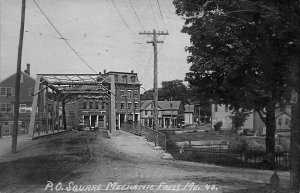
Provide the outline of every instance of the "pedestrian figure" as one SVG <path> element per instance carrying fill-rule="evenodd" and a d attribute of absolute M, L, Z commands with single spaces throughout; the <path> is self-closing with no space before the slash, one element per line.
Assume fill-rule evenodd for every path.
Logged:
<path fill-rule="evenodd" d="M 274 193 L 276 193 L 278 191 L 279 185 L 280 180 L 278 174 L 277 175 L 277 170 L 275 170 L 270 179 L 270 182 L 269 187 L 271 188 L 271 192 Z"/>

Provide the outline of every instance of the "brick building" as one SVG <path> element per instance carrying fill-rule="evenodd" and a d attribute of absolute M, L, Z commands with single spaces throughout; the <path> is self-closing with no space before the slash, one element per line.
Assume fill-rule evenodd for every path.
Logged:
<path fill-rule="evenodd" d="M 103 76 L 105 77 L 109 75 L 114 75 L 115 79 L 116 99 L 116 122 L 117 128 L 120 128 L 123 123 L 128 122 L 135 122 L 140 121 L 140 87 L 141 85 L 138 79 L 137 73 L 134 73 L 134 71 L 128 72 L 118 72 L 112 71 L 106 72 L 104 69 Z M 107 124 L 109 121 L 109 117 L 107 112 L 109 111 L 109 100 L 105 101 L 105 100 L 90 98 L 92 99 L 84 99 L 71 103 L 66 106 L 66 114 L 68 125 L 70 125 L 73 121 L 73 124 L 81 124 L 88 127 L 107 128 Z M 76 120 L 75 122 L 72 120 Z"/>
<path fill-rule="evenodd" d="M 2 135 L 9 135 L 12 133 L 13 123 L 14 106 L 15 96 L 15 84 L 16 74 L 14 74 L 0 82 L 0 130 L 2 131 Z M 24 133 L 28 132 L 28 129 L 30 120 L 30 116 L 32 108 L 33 93 L 35 81 L 30 75 L 30 64 L 27 64 L 27 69 L 23 72 L 21 72 L 20 87 L 20 92 L 19 125 L 19 133 Z"/>

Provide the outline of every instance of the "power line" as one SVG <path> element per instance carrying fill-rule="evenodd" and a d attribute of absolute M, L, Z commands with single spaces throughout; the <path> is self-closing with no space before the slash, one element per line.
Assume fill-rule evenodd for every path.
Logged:
<path fill-rule="evenodd" d="M 97 73 L 85 60 L 81 57 L 69 43 L 62 35 L 54 25 L 48 17 L 41 8 L 35 0 L 33 0 L 33 1 L 41 12 L 45 17 L 50 24 L 55 30 L 61 38 L 61 39 L 65 41 L 65 42 L 68 46 L 78 57 L 86 66 L 88 66 L 89 69 L 96 73 Z"/>
<path fill-rule="evenodd" d="M 134 13 L 138 20 L 144 31 L 145 31 L 145 28 L 138 15 L 133 5 L 132 4 L 131 0 L 127 0 L 129 1 L 129 4 Z"/>
<path fill-rule="evenodd" d="M 151 0 L 148 0 L 151 8 L 152 12 L 156 25 L 157 29 L 159 29 L 157 21 L 155 15 L 154 10 L 151 3 Z"/>
<path fill-rule="evenodd" d="M 111 0 L 112 3 L 118 14 L 122 20 L 124 24 L 137 39 L 138 39 L 138 37 L 129 26 L 124 18 L 117 7 L 114 1 L 115 0 Z"/>
<path fill-rule="evenodd" d="M 158 5 L 161 18 L 163 25 L 165 29 L 166 30 L 167 30 L 163 17 L 163 16 L 160 5 L 159 0 L 156 0 Z"/>

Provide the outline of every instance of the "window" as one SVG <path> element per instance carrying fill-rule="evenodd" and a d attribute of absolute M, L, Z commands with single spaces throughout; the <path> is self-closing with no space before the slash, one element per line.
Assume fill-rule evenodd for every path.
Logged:
<path fill-rule="evenodd" d="M 136 97 L 137 99 L 138 95 L 138 90 L 134 90 L 134 97 Z"/>
<path fill-rule="evenodd" d="M 5 112 L 6 113 L 8 111 L 6 110 L 7 108 L 6 104 L 2 103 L 0 105 L 0 112 Z"/>
<path fill-rule="evenodd" d="M 121 103 L 121 109 L 124 109 L 125 107 L 124 103 L 122 101 Z"/>
<path fill-rule="evenodd" d="M 150 107 L 153 108 L 153 103 L 151 103 Z"/>
<path fill-rule="evenodd" d="M 99 102 L 97 100 L 95 103 L 95 109 L 98 109 L 99 107 Z"/>
<path fill-rule="evenodd" d="M 7 111 L 8 113 L 12 113 L 13 111 L 13 107 L 12 109 L 13 105 L 11 104 L 7 104 Z"/>
<path fill-rule="evenodd" d="M 282 123 L 282 118 L 279 118 L 278 121 L 278 125 L 281 125 Z"/>
<path fill-rule="evenodd" d="M 135 76 L 131 76 L 131 82 L 134 83 L 136 79 L 136 77 Z"/>
<path fill-rule="evenodd" d="M 290 120 L 289 118 L 286 118 L 286 123 L 284 123 L 288 126 L 289 126 Z"/>
<path fill-rule="evenodd" d="M 87 106 L 86 101 L 83 101 L 83 109 L 86 109 Z"/>
<path fill-rule="evenodd" d="M 91 100 L 89 103 L 89 109 L 93 109 L 93 102 Z"/>
<path fill-rule="evenodd" d="M 103 109 L 105 109 L 105 104 L 106 103 L 102 102 L 101 107 Z"/>
<path fill-rule="evenodd" d="M 135 109 L 139 108 L 138 102 L 135 102 Z"/>
<path fill-rule="evenodd" d="M 216 103 L 214 106 L 214 111 L 217 112 L 218 112 L 218 105 Z"/>
<path fill-rule="evenodd" d="M 145 114 L 146 115 L 148 115 L 148 111 L 146 109 Z"/>
<path fill-rule="evenodd" d="M 127 77 L 128 76 L 124 75 L 122 77 L 122 82 L 127 83 Z"/>
<path fill-rule="evenodd" d="M 0 90 L 0 96 L 6 96 L 7 95 L 6 90 L 6 88 L 5 87 L 1 87 Z"/>
<path fill-rule="evenodd" d="M 125 94 L 124 90 L 120 90 L 120 95 L 122 96 L 126 95 Z"/>
<path fill-rule="evenodd" d="M 228 105 L 226 103 L 225 108 L 225 112 L 228 112 Z"/>
<path fill-rule="evenodd" d="M 129 103 L 127 105 L 129 110 L 130 108 L 131 110 L 131 103 Z"/>
<path fill-rule="evenodd" d="M 7 96 L 14 96 L 15 92 L 14 93 L 14 88 L 9 87 L 8 89 L 7 87 L 7 91 L 5 92 L 7 92 Z"/>
<path fill-rule="evenodd" d="M 150 111 L 151 115 L 153 115 L 153 111 Z"/>
<path fill-rule="evenodd" d="M 127 90 L 128 97 L 130 98 L 132 94 L 132 90 Z"/>
<path fill-rule="evenodd" d="M 116 73 L 115 78 L 115 82 L 118 82 L 119 77 Z"/>
<path fill-rule="evenodd" d="M 19 111 L 21 113 L 26 113 L 26 104 L 20 104 Z"/>

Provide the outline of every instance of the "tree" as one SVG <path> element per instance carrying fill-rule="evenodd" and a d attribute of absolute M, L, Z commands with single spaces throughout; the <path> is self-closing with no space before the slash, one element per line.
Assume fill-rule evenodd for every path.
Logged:
<path fill-rule="evenodd" d="M 291 74 L 293 74 L 293 70 L 299 63 L 299 32 L 299 0 L 294 0 L 284 1 L 276 0 L 272 1 L 254 0 L 200 0 L 196 1 L 190 0 L 174 0 L 177 14 L 185 17 L 186 21 L 184 26 L 182 32 L 190 35 L 191 46 L 185 49 L 189 54 L 187 61 L 192 64 L 190 68 L 190 72 L 186 74 L 186 80 L 192 85 L 196 85 L 219 103 L 229 104 L 236 109 L 244 108 L 249 110 L 253 109 L 258 112 L 266 127 L 266 160 L 270 165 L 274 165 L 275 141 L 275 109 L 277 104 L 283 104 L 289 97 L 289 93 L 299 79 L 298 78 L 291 80 Z"/>
<path fill-rule="evenodd" d="M 245 109 L 235 109 L 232 111 L 232 115 L 231 117 L 233 126 L 235 131 L 239 129 L 244 126 L 245 122 L 249 116 L 251 112 Z"/>
<path fill-rule="evenodd" d="M 159 99 L 162 100 L 174 100 L 181 101 L 184 103 L 186 103 L 189 98 L 189 94 L 187 86 L 183 84 L 183 80 L 181 80 L 175 79 L 177 80 L 167 81 L 162 81 L 162 86 L 159 90 Z"/>
<path fill-rule="evenodd" d="M 164 100 L 178 100 L 184 102 L 182 103 L 186 103 L 189 96 L 189 91 L 187 87 L 183 84 L 183 80 L 181 80 L 175 79 L 177 80 L 166 81 L 162 81 L 162 87 L 158 89 L 158 96 L 159 100 L 163 101 Z M 151 89 L 149 90 L 148 90 L 141 95 L 141 100 L 153 100 L 154 89 Z"/>

